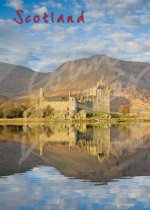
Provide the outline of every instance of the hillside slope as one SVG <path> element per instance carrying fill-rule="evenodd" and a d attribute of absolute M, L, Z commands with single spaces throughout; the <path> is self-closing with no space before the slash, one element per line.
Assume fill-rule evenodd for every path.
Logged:
<path fill-rule="evenodd" d="M 142 94 L 149 96 L 150 90 L 150 63 L 135 62 L 129 61 L 124 61 L 108 57 L 104 55 L 99 56 L 95 56 L 88 58 L 67 62 L 62 65 L 56 70 L 48 75 L 38 82 L 35 86 L 35 90 L 39 90 L 40 87 L 43 87 L 47 94 L 60 95 L 65 95 L 71 92 L 77 92 L 92 87 L 96 85 L 97 81 L 102 80 L 104 83 L 109 84 L 114 81 L 119 81 L 123 88 L 133 87 L 137 90 Z"/>
<path fill-rule="evenodd" d="M 3 100 L 4 96 L 9 97 L 19 96 L 20 95 L 27 94 L 27 92 L 31 90 L 35 83 L 36 83 L 40 80 L 43 79 L 46 74 L 42 73 L 38 73 L 28 68 L 22 67 L 24 66 L 20 66 L 4 63 L 0 62 L 0 92 L 1 100 Z"/>
<path fill-rule="evenodd" d="M 127 104 L 133 107 L 133 110 L 137 109 L 137 112 L 142 109 L 150 111 L 150 63 L 127 61 L 120 60 L 103 55 L 93 56 L 89 58 L 82 59 L 66 62 L 53 72 L 47 73 L 38 73 L 30 69 L 24 67 L 12 65 L 10 64 L 0 63 L 0 102 L 4 100 L 7 101 L 18 98 L 25 102 L 23 103 L 29 104 L 31 100 L 31 96 L 37 96 L 39 93 L 39 89 L 42 87 L 46 96 L 64 96 L 70 94 L 76 94 L 84 90 L 95 86 L 99 80 L 106 84 L 111 84 L 114 82 L 119 82 L 121 85 L 119 92 L 117 88 L 112 91 L 115 96 L 111 102 L 111 111 L 118 111 L 119 107 L 123 104 Z"/>

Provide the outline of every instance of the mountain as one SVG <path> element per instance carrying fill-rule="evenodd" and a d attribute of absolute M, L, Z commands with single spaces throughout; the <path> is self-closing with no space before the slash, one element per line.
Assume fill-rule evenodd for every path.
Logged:
<path fill-rule="evenodd" d="M 110 103 L 111 111 L 115 112 L 119 111 L 121 105 L 128 105 L 132 113 L 136 113 L 140 114 L 150 113 L 150 63 L 139 62 L 127 61 L 120 60 L 103 55 L 93 56 L 89 58 L 81 59 L 67 62 L 63 64 L 57 69 L 35 84 L 34 90 L 38 93 L 39 92 L 39 88 L 43 87 L 44 92 L 46 96 L 65 96 L 69 94 L 69 92 L 72 94 L 77 94 L 81 92 L 86 89 L 96 86 L 97 83 L 100 79 L 105 85 L 116 84 L 113 88 Z M 117 82 L 120 86 L 118 88 Z"/>
<path fill-rule="evenodd" d="M 41 80 L 35 84 L 35 90 L 37 90 L 41 87 L 43 87 L 47 94 L 60 95 L 65 95 L 71 92 L 77 92 L 92 87 L 96 85 L 97 81 L 102 80 L 105 84 L 110 84 L 114 81 L 119 81 L 124 89 L 126 87 L 134 87 L 136 90 L 141 92 L 141 93 L 149 96 L 150 88 L 150 63 L 137 62 L 129 61 L 125 61 L 112 58 L 105 55 L 98 56 L 93 56 L 89 58 L 81 59 L 67 62 L 63 64 L 57 69 L 53 72 L 49 74 Z"/>
<path fill-rule="evenodd" d="M 138 112 L 143 106 L 147 110 L 149 110 L 150 104 L 150 63 L 139 62 L 129 61 L 125 61 L 109 57 L 105 55 L 97 55 L 88 58 L 80 59 L 66 62 L 54 71 L 50 73 L 38 73 L 30 69 L 24 67 L 12 65 L 10 64 L 0 63 L 0 95 L 4 97 L 18 97 L 22 96 L 29 99 L 31 96 L 39 94 L 39 89 L 42 87 L 46 96 L 65 96 L 69 94 L 76 94 L 86 89 L 96 86 L 97 82 L 100 80 L 105 84 L 110 84 L 119 82 L 120 86 L 119 92 L 117 86 L 113 90 L 113 94 L 115 96 L 111 102 L 112 111 L 118 111 L 120 104 L 131 104 Z"/>
<path fill-rule="evenodd" d="M 6 101 L 13 98 L 17 96 L 20 96 L 24 94 L 27 94 L 28 90 L 30 91 L 34 85 L 36 83 L 42 79 L 47 75 L 43 73 L 38 73 L 28 68 L 21 66 L 4 63 L 0 62 L 0 100 L 5 101 Z"/>

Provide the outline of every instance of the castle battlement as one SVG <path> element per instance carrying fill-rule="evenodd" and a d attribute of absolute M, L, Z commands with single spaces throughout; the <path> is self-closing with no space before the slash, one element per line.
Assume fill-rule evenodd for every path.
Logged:
<path fill-rule="evenodd" d="M 98 82 L 96 86 L 94 87 L 81 92 L 75 96 L 73 97 L 69 92 L 69 95 L 68 100 L 64 101 L 63 100 L 59 100 L 49 101 L 44 95 L 44 93 L 42 89 L 40 89 L 40 92 L 39 97 L 37 102 L 37 106 L 38 108 L 43 109 L 47 107 L 48 106 L 52 107 L 54 110 L 59 111 L 63 111 L 67 113 L 70 117 L 72 117 L 79 111 L 84 109 L 89 111 L 93 111 L 110 112 L 110 86 L 104 85 L 103 86 L 102 82 Z"/>

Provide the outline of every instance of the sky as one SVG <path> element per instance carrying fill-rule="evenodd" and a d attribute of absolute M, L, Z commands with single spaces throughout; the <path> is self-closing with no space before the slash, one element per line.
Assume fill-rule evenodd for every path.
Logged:
<path fill-rule="evenodd" d="M 64 62 L 71 60 L 103 54 L 120 59 L 137 61 L 150 62 L 150 0 L 66 0 L 0 0 L 0 61 L 3 62 L 25 66 L 41 72 L 49 72 L 54 70 Z M 14 18 L 17 18 L 16 11 L 18 9 L 24 10 L 23 19 L 28 15 L 31 15 L 31 19 L 33 20 L 34 15 L 41 15 L 46 11 L 48 15 L 53 11 L 56 18 L 62 13 L 65 17 L 72 14 L 75 20 L 84 10 L 84 17 L 85 23 L 72 23 L 68 24 L 58 23 L 45 23 L 42 21 L 36 24 L 32 21 L 29 23 L 24 23 L 20 25 L 15 23 Z"/>

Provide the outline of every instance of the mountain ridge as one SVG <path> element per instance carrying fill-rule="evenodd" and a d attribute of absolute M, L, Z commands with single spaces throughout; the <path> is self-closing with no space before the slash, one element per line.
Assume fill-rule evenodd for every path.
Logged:
<path fill-rule="evenodd" d="M 20 95 L 26 93 L 26 89 L 29 85 L 30 84 L 32 86 L 41 79 L 45 76 L 48 74 L 46 74 L 35 72 L 35 71 L 23 66 L 11 64 L 0 62 L 0 95 L 1 95 L 9 97 L 19 96 Z"/>
<path fill-rule="evenodd" d="M 109 85 L 115 82 L 119 82 L 121 86 L 120 96 L 123 97 L 126 95 L 127 97 L 132 99 L 132 104 L 135 100 L 134 97 L 138 97 L 136 104 L 141 104 L 143 107 L 143 103 L 146 99 L 146 103 L 150 98 L 150 63 L 143 62 L 125 61 L 118 59 L 109 57 L 105 55 L 98 55 L 87 58 L 83 58 L 66 62 L 59 66 L 55 71 L 48 73 L 39 73 L 35 71 L 25 67 L 13 65 L 5 63 L 0 62 L 0 95 L 12 98 L 30 98 L 38 96 L 40 88 L 42 88 L 46 96 L 65 96 L 69 94 L 78 94 L 84 90 L 92 87 L 96 86 L 97 82 L 101 80 L 104 84 Z M 113 90 L 114 94 L 118 90 Z"/>
<path fill-rule="evenodd" d="M 139 75 L 139 86 L 142 86 L 147 89 L 149 84 L 145 76 L 146 82 L 145 84 L 141 84 L 143 79 L 142 77 L 148 74 L 148 77 L 150 77 L 149 73 L 150 65 L 149 63 L 142 62 L 126 61 L 120 60 L 106 56 L 93 56 L 88 58 L 75 60 L 64 63 L 51 74 L 46 77 L 38 82 L 35 86 L 38 90 L 39 87 L 45 86 L 45 90 L 49 90 L 52 94 L 68 94 L 68 92 L 77 90 L 79 91 L 86 88 L 86 86 L 91 87 L 95 85 L 98 80 L 102 80 L 107 83 L 111 83 L 115 79 L 120 81 L 124 86 L 128 81 L 132 79 L 134 84 L 134 79 L 137 79 Z M 144 72 L 147 67 L 148 71 Z M 141 73 L 142 72 L 145 74 L 141 75 Z M 58 90 L 61 89 L 62 91 Z"/>

